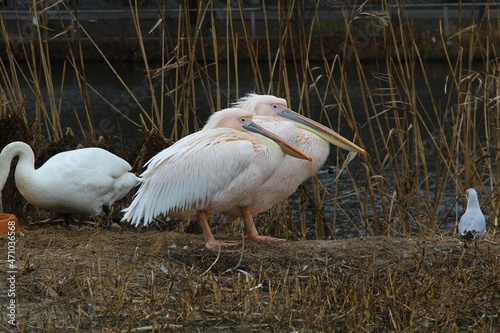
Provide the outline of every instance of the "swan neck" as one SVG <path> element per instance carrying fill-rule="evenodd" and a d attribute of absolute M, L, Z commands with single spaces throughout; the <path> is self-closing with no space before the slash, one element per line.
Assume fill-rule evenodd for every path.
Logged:
<path fill-rule="evenodd" d="M 3 189 L 8 177 L 12 160 L 17 156 L 19 159 L 16 168 L 16 178 L 18 177 L 18 173 L 26 171 L 30 171 L 34 170 L 34 154 L 30 146 L 22 142 L 14 142 L 5 146 L 0 155 L 0 190 Z"/>

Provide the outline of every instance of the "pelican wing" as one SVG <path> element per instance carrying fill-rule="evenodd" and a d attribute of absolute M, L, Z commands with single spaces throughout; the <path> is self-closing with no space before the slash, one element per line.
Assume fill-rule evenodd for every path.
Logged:
<path fill-rule="evenodd" d="M 204 209 L 214 194 L 225 189 L 231 181 L 249 165 L 254 156 L 253 143 L 247 140 L 238 139 L 239 132 L 228 129 L 212 129 L 191 134 L 170 147 L 157 154 L 148 162 L 146 171 L 141 175 L 142 179 L 141 185 L 129 208 L 124 210 L 125 214 L 123 219 L 128 221 L 137 226 L 143 219 L 146 226 L 156 215 L 163 214 L 186 212 L 193 210 Z"/>

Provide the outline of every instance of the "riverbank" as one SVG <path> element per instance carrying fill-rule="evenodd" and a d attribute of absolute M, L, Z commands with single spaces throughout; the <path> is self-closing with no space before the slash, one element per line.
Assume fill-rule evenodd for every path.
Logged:
<path fill-rule="evenodd" d="M 269 243 L 247 242 L 241 246 L 219 249 L 207 249 L 202 245 L 201 236 L 170 231 L 123 229 L 108 232 L 82 225 L 66 231 L 62 226 L 50 225 L 29 227 L 24 236 L 17 236 L 15 257 L 17 268 L 15 284 L 17 307 L 16 318 L 19 330 L 45 332 L 99 331 L 128 332 L 167 330 L 173 332 L 197 331 L 202 332 L 264 332 L 323 331 L 341 332 L 367 330 L 380 332 L 391 331 L 419 332 L 424 331 L 457 331 L 494 332 L 500 329 L 498 314 L 500 287 L 497 277 L 500 272 L 500 244 L 498 238 L 487 236 L 474 247 L 464 249 L 461 242 L 455 238 L 371 237 L 325 241 L 291 241 L 284 243 Z M 3 318 L 0 328 L 5 331 L 15 331 Z M 6 243 L 2 241 L 2 252 Z"/>
<path fill-rule="evenodd" d="M 370 155 L 351 158 L 344 151 L 333 148 L 325 166 L 282 207 L 266 216 L 268 234 L 284 237 L 295 234 L 300 239 L 320 239 L 358 235 L 447 235 L 454 230 L 464 206 L 462 195 L 470 187 L 478 190 L 483 211 L 493 230 L 498 229 L 498 161 L 495 148 L 499 146 L 498 59 L 495 55 L 499 31 L 493 22 L 463 22 L 461 33 L 445 38 L 435 34 L 435 27 L 421 25 L 422 31 L 409 29 L 403 14 L 389 21 L 384 13 L 366 12 L 364 16 L 349 21 L 349 44 L 344 44 L 343 21 L 329 21 L 322 18 L 295 21 L 281 16 L 269 18 L 268 22 L 280 22 L 276 31 L 262 23 L 255 26 L 270 35 L 264 39 L 255 39 L 238 25 L 239 19 L 226 20 L 208 12 L 196 12 L 194 23 L 187 16 L 177 22 L 163 19 L 136 26 L 135 37 L 123 26 L 108 29 L 109 33 L 118 31 L 124 38 L 102 39 L 98 31 L 106 31 L 105 20 L 62 22 L 62 27 L 28 23 L 19 40 L 6 44 L 11 48 L 0 69 L 2 90 L 0 147 L 20 139 L 33 147 L 37 167 L 58 152 L 83 146 L 101 146 L 127 160 L 139 175 L 148 157 L 201 127 L 211 113 L 228 106 L 247 93 L 272 94 L 285 98 L 293 109 L 334 129 L 366 149 Z M 17 214 L 22 223 L 41 220 L 42 216 L 22 198 L 15 186 L 12 172 L 3 195 L 6 212 Z M 437 56 L 445 52 L 446 62 L 419 62 L 416 58 Z M 163 38 L 148 33 L 153 28 Z M 474 62 L 479 51 L 481 62 Z M 61 52 L 50 45 L 60 45 Z M 365 59 L 378 59 L 374 64 Z M 30 35 L 33 27 L 38 35 Z"/>

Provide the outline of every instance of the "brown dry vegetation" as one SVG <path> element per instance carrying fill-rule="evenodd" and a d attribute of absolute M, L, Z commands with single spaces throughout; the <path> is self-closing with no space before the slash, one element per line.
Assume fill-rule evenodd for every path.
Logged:
<path fill-rule="evenodd" d="M 6 212 L 16 214 L 27 231 L 16 243 L 17 273 L 16 278 L 17 328 L 7 324 L 5 284 L 0 283 L 0 331 L 43 332 L 226 332 L 500 332 L 500 242 L 498 234 L 499 198 L 500 95 L 499 18 L 490 18 L 487 10 L 482 17 L 454 20 L 449 36 L 438 30 L 423 33 L 403 12 L 383 14 L 368 10 L 361 4 L 352 6 L 348 17 L 333 23 L 311 16 L 309 20 L 282 19 L 294 11 L 295 2 L 281 1 L 277 16 L 259 22 L 264 38 L 255 41 L 239 18 L 218 19 L 211 10 L 213 0 L 198 9 L 195 23 L 190 20 L 185 0 L 178 22 L 162 19 L 156 30 L 161 37 L 154 50 L 144 37 L 153 26 L 140 27 L 137 9 L 131 2 L 131 20 L 137 32 L 133 48 L 127 42 L 109 52 L 109 42 L 92 39 L 92 23 L 73 16 L 74 29 L 61 21 L 61 28 L 22 22 L 12 28 L 0 17 L 2 48 L 0 59 L 0 147 L 19 139 L 34 147 L 37 167 L 57 152 L 84 146 L 101 146 L 128 160 L 139 174 L 146 159 L 172 142 L 197 129 L 205 119 L 199 119 L 199 111 L 217 111 L 248 92 L 239 86 L 248 73 L 239 69 L 242 58 L 250 65 L 254 92 L 284 96 L 298 112 L 308 115 L 320 108 L 318 120 L 340 130 L 369 151 L 369 156 L 357 156 L 344 170 L 348 190 L 338 188 L 340 181 L 324 184 L 316 177 L 297 194 L 298 204 L 280 207 L 257 219 L 266 224 L 264 234 L 290 238 L 287 243 L 274 244 L 246 242 L 236 248 L 206 249 L 200 237 L 159 223 L 148 230 L 136 230 L 131 227 L 106 232 L 80 222 L 70 232 L 55 224 L 39 224 L 46 214 L 27 204 L 16 189 L 12 173 L 2 193 Z M 112 118 L 124 116 L 135 126 L 140 143 L 120 150 L 120 132 L 111 132 L 103 139 L 89 95 L 100 93 L 85 73 L 89 53 L 116 74 L 128 102 L 101 97 L 115 113 Z M 454 224 L 463 209 L 462 194 L 469 187 L 477 188 L 490 229 L 475 252 L 474 245 L 466 250 L 454 236 Z M 440 59 L 448 69 L 445 99 L 438 99 L 430 84 L 424 97 L 414 83 L 417 72 L 429 81 L 428 59 Z M 143 62 L 144 80 L 131 88 L 115 73 L 116 52 Z M 82 114 L 62 107 L 66 94 L 53 77 L 53 68 L 63 68 L 63 82 L 71 71 L 80 89 Z M 361 238 L 335 239 L 337 226 L 350 225 Z M 342 151 L 332 152 L 334 170 L 340 170 L 347 158 Z M 68 130 L 62 116 L 72 113 L 78 125 Z M 114 221 L 121 219 L 120 208 L 130 202 L 131 193 L 113 211 Z M 335 205 L 334 217 L 323 218 L 324 206 Z M 366 71 L 364 59 L 376 60 L 377 70 Z M 25 86 L 35 98 L 34 105 L 25 105 Z M 32 14 L 49 14 L 42 0 Z M 217 238 L 238 238 L 238 227 Z M 338 24 L 332 41 L 327 24 Z M 7 241 L 0 239 L 1 253 L 6 253 Z M 6 272 L 6 259 L 1 257 L 0 270 Z M 310 229 L 317 240 L 305 240 Z M 60 1 L 58 10 L 72 12 Z M 361 110 L 355 109 L 353 101 L 362 102 Z M 51 47 L 58 43 L 60 55 Z M 161 65 L 149 60 L 160 57 Z"/>
<path fill-rule="evenodd" d="M 201 236 L 173 231 L 141 230 L 99 231 L 92 227 L 80 226 L 69 231 L 57 226 L 34 227 L 18 238 L 16 257 L 19 272 L 17 276 L 18 327 L 21 332 L 165 332 L 216 332 L 221 331 L 244 332 L 256 331 L 269 332 L 353 332 L 498 332 L 500 328 L 500 243 L 498 237 L 488 236 L 478 244 L 477 254 L 473 246 L 466 250 L 456 238 L 414 238 L 370 237 L 323 241 L 291 241 L 284 243 L 265 243 L 247 242 L 234 248 L 208 249 L 202 244 Z M 14 329 L 3 320 L 0 330 L 7 331 Z"/>

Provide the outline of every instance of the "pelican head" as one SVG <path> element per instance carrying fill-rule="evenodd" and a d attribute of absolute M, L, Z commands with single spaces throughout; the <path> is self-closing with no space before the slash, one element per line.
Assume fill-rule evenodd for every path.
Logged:
<path fill-rule="evenodd" d="M 251 112 L 237 108 L 227 108 L 214 113 L 209 118 L 203 129 L 204 130 L 219 128 L 229 128 L 242 131 L 247 131 L 259 134 L 275 142 L 281 149 L 285 153 L 296 158 L 304 159 L 310 161 L 313 159 L 300 150 L 278 136 L 253 122 L 252 119 L 253 116 Z"/>
<path fill-rule="evenodd" d="M 239 108 L 247 110 L 253 110 L 254 114 L 260 116 L 277 116 L 293 122 L 298 127 L 311 132 L 317 135 L 326 141 L 341 148 L 351 151 L 367 155 L 367 151 L 345 138 L 331 129 L 300 114 L 294 111 L 289 108 L 285 99 L 270 95 L 259 95 L 251 93 L 247 95 L 234 104 Z"/>

